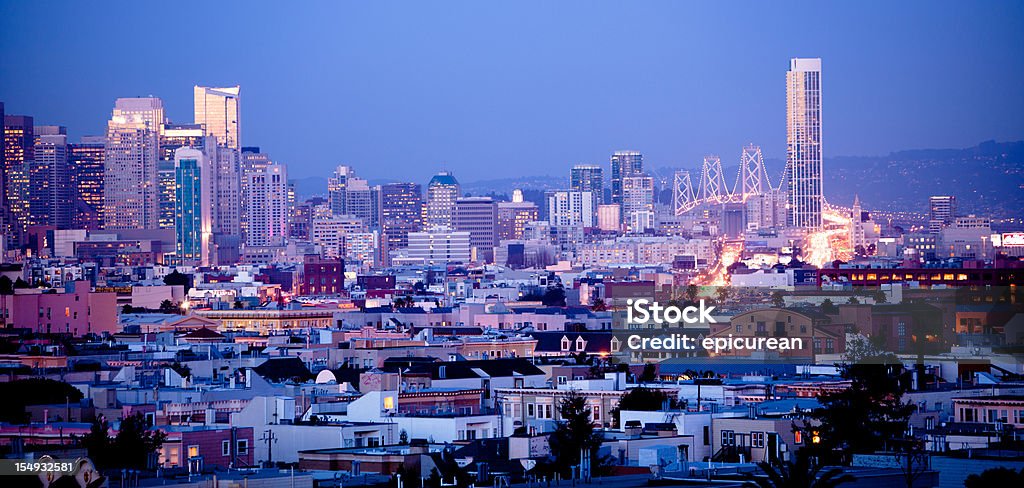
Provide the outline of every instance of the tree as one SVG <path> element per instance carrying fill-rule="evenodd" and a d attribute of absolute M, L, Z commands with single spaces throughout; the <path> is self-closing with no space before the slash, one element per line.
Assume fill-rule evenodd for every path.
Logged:
<path fill-rule="evenodd" d="M 771 295 L 771 302 L 773 307 L 778 308 L 784 308 L 785 304 L 784 296 L 781 291 L 775 290 Z"/>
<path fill-rule="evenodd" d="M 815 422 L 795 427 L 808 439 L 818 439 L 816 445 L 809 445 L 804 449 L 817 451 L 821 458 L 831 462 L 844 462 L 854 453 L 869 453 L 888 448 L 897 447 L 896 441 L 903 438 L 911 414 L 915 407 L 904 403 L 901 399 L 909 384 L 909 375 L 894 354 L 876 350 L 862 341 L 853 341 L 854 347 L 847 351 L 846 362 L 839 365 L 841 376 L 852 383 L 846 390 L 819 394 L 818 399 L 821 406 L 813 411 L 810 416 Z"/>
<path fill-rule="evenodd" d="M 129 304 L 125 304 L 122 308 L 121 314 L 130 314 L 134 312 L 134 308 Z"/>
<path fill-rule="evenodd" d="M 0 383 L 0 398 L 4 399 L 0 404 L 0 421 L 12 423 L 24 423 L 30 420 L 25 410 L 25 406 L 32 405 L 78 403 L 83 397 L 81 391 L 67 383 L 49 379 L 34 378 Z"/>
<path fill-rule="evenodd" d="M 0 295 L 13 295 L 14 291 L 14 285 L 12 281 L 8 276 L 4 275 L 0 275 Z"/>
<path fill-rule="evenodd" d="M 627 391 L 622 395 L 616 408 L 611 410 L 617 425 L 621 425 L 621 421 L 620 412 L 624 410 L 631 411 L 659 411 L 664 407 L 669 398 L 663 391 L 640 386 Z"/>
<path fill-rule="evenodd" d="M 566 295 L 563 284 L 559 283 L 552 286 L 548 286 L 541 300 L 543 305 L 553 307 L 566 307 Z"/>
<path fill-rule="evenodd" d="M 855 480 L 856 478 L 848 474 L 842 474 L 842 470 L 838 468 L 824 469 L 823 465 L 812 463 L 810 456 L 799 450 L 795 460 L 776 466 L 763 461 L 757 464 L 765 476 L 760 476 L 749 472 L 743 486 L 757 488 L 832 488 Z"/>
<path fill-rule="evenodd" d="M 13 289 L 25 289 L 32 288 L 30 284 L 20 277 L 14 282 L 13 287 Z"/>
<path fill-rule="evenodd" d="M 686 288 L 684 295 L 687 302 L 693 303 L 697 301 L 698 293 L 699 295 L 699 290 L 698 286 L 694 284 L 689 284 Z"/>
<path fill-rule="evenodd" d="M 875 302 L 881 304 L 887 303 L 887 297 L 884 291 L 880 290 L 876 290 L 872 296 Z"/>
<path fill-rule="evenodd" d="M 409 440 L 408 432 L 404 429 L 403 428 L 400 432 L 399 440 L 399 444 L 404 445 L 408 444 Z"/>
<path fill-rule="evenodd" d="M 181 273 L 175 270 L 163 278 L 164 283 L 169 286 L 178 285 L 183 286 L 185 294 L 191 289 L 191 276 Z"/>
<path fill-rule="evenodd" d="M 1001 486 L 1024 486 L 1024 467 L 1019 472 L 1005 467 L 999 467 L 986 470 L 979 474 L 972 474 L 967 477 L 964 482 L 965 488 L 989 488 Z"/>
<path fill-rule="evenodd" d="M 166 438 L 165 434 L 158 430 L 153 430 L 140 412 L 135 415 L 121 419 L 115 438 L 110 438 L 108 433 L 109 425 L 102 416 L 93 423 L 89 433 L 82 440 L 82 444 L 89 451 L 89 456 L 98 467 L 108 469 L 128 468 L 135 469 L 144 469 L 148 467 L 150 455 L 157 451 Z"/>
<path fill-rule="evenodd" d="M 860 304 L 860 300 L 853 296 L 852 296 L 848 299 L 847 303 L 852 305 L 856 305 Z"/>
<path fill-rule="evenodd" d="M 724 304 L 729 298 L 731 294 L 731 290 L 726 286 L 720 286 L 715 290 L 717 303 L 720 305 Z"/>
<path fill-rule="evenodd" d="M 657 377 L 656 366 L 652 363 L 646 363 L 643 368 L 643 369 L 639 378 L 639 382 L 642 383 L 654 382 Z"/>
<path fill-rule="evenodd" d="M 159 312 L 167 314 L 174 314 L 180 311 L 179 307 L 169 300 L 165 299 L 160 303 L 159 308 Z"/>
<path fill-rule="evenodd" d="M 555 430 L 549 437 L 550 452 L 553 457 L 553 468 L 565 478 L 571 477 L 572 467 L 581 464 L 581 452 L 585 449 L 589 451 L 593 471 L 598 471 L 607 462 L 597 457 L 602 438 L 595 430 L 595 426 L 592 420 L 592 413 L 585 397 L 575 390 L 570 390 L 562 399 L 558 406 L 560 420 Z"/>
<path fill-rule="evenodd" d="M 825 314 L 834 315 L 839 313 L 838 307 L 833 303 L 831 299 L 827 298 L 821 303 L 821 312 Z"/>

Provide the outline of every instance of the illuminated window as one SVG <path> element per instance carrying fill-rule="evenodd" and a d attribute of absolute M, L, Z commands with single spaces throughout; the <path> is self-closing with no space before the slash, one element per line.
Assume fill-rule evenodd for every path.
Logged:
<path fill-rule="evenodd" d="M 197 445 L 190 445 L 187 449 L 189 459 L 190 458 L 194 458 L 199 456 L 199 446 Z"/>
<path fill-rule="evenodd" d="M 384 407 L 387 411 L 394 408 L 394 397 L 390 396 L 386 396 L 388 397 L 384 397 Z"/>

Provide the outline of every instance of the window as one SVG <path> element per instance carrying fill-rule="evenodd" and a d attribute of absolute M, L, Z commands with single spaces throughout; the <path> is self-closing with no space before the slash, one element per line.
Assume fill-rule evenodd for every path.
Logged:
<path fill-rule="evenodd" d="M 187 453 L 189 458 L 194 458 L 199 456 L 199 445 L 189 445 L 187 449 Z"/>
<path fill-rule="evenodd" d="M 751 432 L 751 446 L 755 448 L 764 448 L 765 444 L 766 434 L 763 432 Z"/>
<path fill-rule="evenodd" d="M 565 385 L 567 381 L 567 377 L 565 376 L 558 376 L 557 379 L 558 384 L 561 385 Z"/>
<path fill-rule="evenodd" d="M 533 418 L 531 417 L 535 417 L 535 405 L 531 403 L 527 405 L 527 416 Z"/>
<path fill-rule="evenodd" d="M 230 448 L 230 440 L 225 440 L 223 441 L 222 442 L 222 456 L 229 456 L 231 455 Z"/>
<path fill-rule="evenodd" d="M 237 449 L 236 451 L 238 455 L 247 455 L 248 453 L 249 443 L 248 439 L 242 439 L 237 441 Z"/>
<path fill-rule="evenodd" d="M 721 433 L 721 444 L 724 448 L 724 446 L 731 446 L 735 445 L 735 435 L 734 431 L 730 430 L 723 430 Z"/>
<path fill-rule="evenodd" d="M 797 430 L 794 434 L 794 443 L 797 444 L 802 444 L 802 431 Z"/>
<path fill-rule="evenodd" d="M 600 421 L 600 417 L 601 409 L 599 405 L 595 405 L 592 409 L 592 417 L 594 422 Z"/>

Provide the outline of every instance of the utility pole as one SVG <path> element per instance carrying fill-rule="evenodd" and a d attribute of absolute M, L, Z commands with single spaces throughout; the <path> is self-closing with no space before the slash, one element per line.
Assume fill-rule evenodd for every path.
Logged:
<path fill-rule="evenodd" d="M 273 443 L 276 443 L 278 439 L 272 430 L 268 429 L 264 431 L 263 435 L 259 440 L 266 442 L 268 450 L 268 459 L 267 463 L 269 467 L 273 465 L 272 456 L 272 447 Z"/>

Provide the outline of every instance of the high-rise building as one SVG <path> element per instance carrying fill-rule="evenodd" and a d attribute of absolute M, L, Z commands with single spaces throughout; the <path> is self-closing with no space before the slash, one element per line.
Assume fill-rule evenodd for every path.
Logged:
<path fill-rule="evenodd" d="M 121 98 L 116 101 L 108 126 L 104 158 L 104 228 L 113 230 L 158 228 L 159 222 L 159 192 L 157 168 L 159 156 L 158 137 L 161 126 L 165 122 L 162 101 L 158 98 Z"/>
<path fill-rule="evenodd" d="M 550 190 L 546 192 L 547 208 L 547 221 L 553 226 L 590 227 L 594 226 L 594 217 L 593 198 L 591 192 L 587 191 L 565 190 Z"/>
<path fill-rule="evenodd" d="M 218 88 L 214 87 L 205 87 L 196 85 L 194 89 L 194 123 L 204 125 L 207 135 L 216 136 L 219 145 L 240 151 L 240 86 Z"/>
<path fill-rule="evenodd" d="M 355 178 L 355 171 L 350 167 L 345 165 L 341 165 L 336 168 L 334 173 L 328 180 L 328 200 L 331 210 L 334 215 L 344 215 L 348 214 L 348 194 L 349 180 Z"/>
<path fill-rule="evenodd" d="M 246 245 L 251 246 L 280 246 L 285 244 L 288 233 L 288 225 L 289 217 L 287 171 L 285 165 L 271 162 L 260 169 L 247 174 L 247 184 L 248 192 L 246 206 L 248 217 L 248 232 L 246 236 Z"/>
<path fill-rule="evenodd" d="M 499 240 L 516 240 L 523 239 L 524 229 L 527 223 L 538 220 L 539 216 L 539 210 L 535 203 L 522 201 L 516 202 L 498 202 L 498 229 L 497 231 Z"/>
<path fill-rule="evenodd" d="M 654 187 L 653 178 L 649 176 L 630 176 L 622 178 L 622 215 L 628 231 L 632 233 L 642 233 L 648 228 L 653 227 L 654 207 Z"/>
<path fill-rule="evenodd" d="M 63 134 L 37 135 L 34 147 L 34 160 L 29 165 L 29 225 L 51 226 L 61 229 L 73 228 L 74 202 L 69 169 L 69 160 L 67 136 Z M 49 131 L 42 129 L 44 133 Z"/>
<path fill-rule="evenodd" d="M 597 224 L 599 229 L 603 231 L 613 232 L 617 232 L 621 230 L 621 225 L 622 221 L 620 204 L 603 204 L 598 207 L 597 214 Z"/>
<path fill-rule="evenodd" d="M 936 234 L 940 233 L 943 228 L 953 224 L 956 217 L 956 196 L 931 196 L 929 199 L 929 233 Z"/>
<path fill-rule="evenodd" d="M 176 259 L 181 264 L 194 266 L 199 265 L 203 266 L 212 264 L 214 201 L 214 166 L 205 153 L 197 149 L 185 147 L 176 150 L 174 155 L 175 167 L 175 197 L 174 201 L 175 213 Z"/>
<path fill-rule="evenodd" d="M 6 181 L 7 177 L 6 152 L 6 133 L 5 129 L 0 129 L 0 258 L 4 257 L 8 248 L 7 244 L 10 228 L 8 227 L 10 215 L 6 199 Z M 0 102 L 0 120 L 5 120 L 5 106 L 3 102 Z"/>
<path fill-rule="evenodd" d="M 497 206 L 490 197 L 465 197 L 456 200 L 456 204 L 453 217 L 453 226 L 456 231 L 469 232 L 472 257 L 473 261 L 489 263 L 493 263 L 494 256 L 493 252 L 497 241 Z"/>
<path fill-rule="evenodd" d="M 10 244 L 22 245 L 26 243 L 30 209 L 28 200 L 29 180 L 29 168 L 34 158 L 34 125 L 32 116 L 4 115 L 4 149 L 5 157 L 2 178 L 4 189 L 3 209 L 6 219 L 5 233 L 10 237 Z"/>
<path fill-rule="evenodd" d="M 425 228 L 430 229 L 438 227 L 452 228 L 453 223 L 452 219 L 456 201 L 461 195 L 461 186 L 451 172 L 442 172 L 432 177 L 427 188 L 427 200 L 425 210 Z"/>
<path fill-rule="evenodd" d="M 468 263 L 471 259 L 470 232 L 458 232 L 442 229 L 409 233 L 408 260 L 428 265 L 434 265 L 452 263 Z"/>
<path fill-rule="evenodd" d="M 80 143 L 69 145 L 71 186 L 73 190 L 74 206 L 73 228 L 79 229 L 98 230 L 103 228 L 104 186 L 104 164 L 105 136 L 83 136 Z"/>
<path fill-rule="evenodd" d="M 157 165 L 159 194 L 159 228 L 175 228 L 175 195 L 176 165 L 175 152 L 180 148 L 192 148 L 203 152 L 208 162 L 213 160 L 211 152 L 216 147 L 216 138 L 207 135 L 204 127 L 200 124 L 163 124 L 159 137 L 159 150 L 160 160 Z"/>
<path fill-rule="evenodd" d="M 570 176 L 570 189 L 581 191 L 590 191 L 594 200 L 593 206 L 595 209 L 604 202 L 603 170 L 600 166 L 592 165 L 576 165 L 571 169 Z"/>
<path fill-rule="evenodd" d="M 787 214 L 787 224 L 792 227 L 815 229 L 821 227 L 823 206 L 822 139 L 821 58 L 793 58 L 790 63 L 790 69 L 787 73 L 787 175 L 789 204 Z"/>
<path fill-rule="evenodd" d="M 380 186 L 380 214 L 379 219 L 383 234 L 382 239 L 388 250 L 395 249 L 402 249 L 408 247 L 408 233 L 422 231 L 423 205 L 422 189 L 420 184 L 412 183 L 394 183 Z"/>
<path fill-rule="evenodd" d="M 611 158 L 611 203 L 622 203 L 623 178 L 631 176 L 641 175 L 643 172 L 643 162 L 642 153 L 635 151 L 616 151 Z"/>
<path fill-rule="evenodd" d="M 240 221 L 241 235 L 244 241 L 248 232 L 248 212 L 246 207 L 249 199 L 248 194 L 248 184 L 249 180 L 248 175 L 263 171 L 271 162 L 269 155 L 261 152 L 259 147 L 243 147 L 241 151 L 240 180 L 240 195 L 241 207 L 240 211 L 241 217 Z"/>

